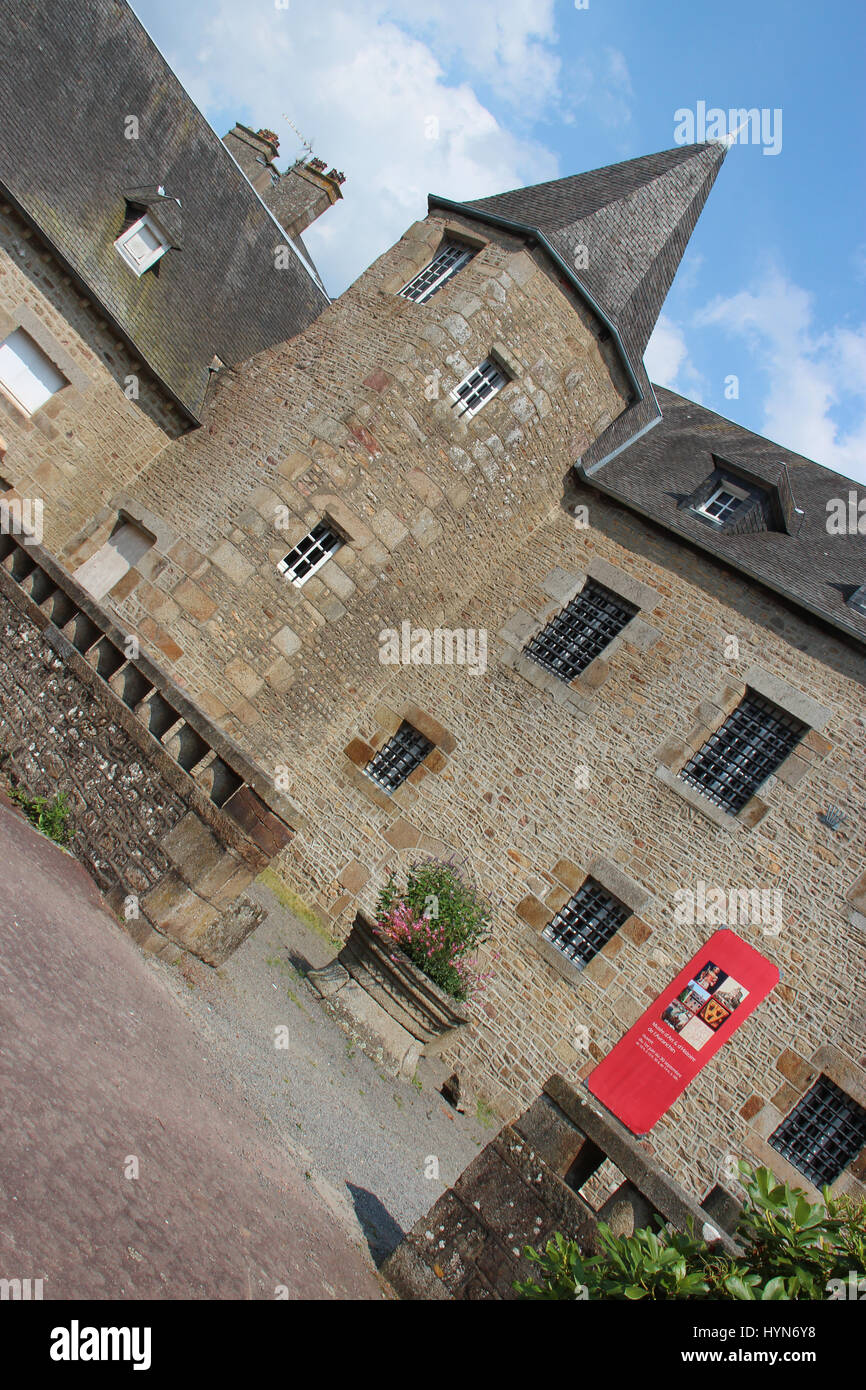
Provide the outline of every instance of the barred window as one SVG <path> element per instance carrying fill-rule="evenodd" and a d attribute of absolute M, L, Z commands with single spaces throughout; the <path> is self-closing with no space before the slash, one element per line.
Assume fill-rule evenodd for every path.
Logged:
<path fill-rule="evenodd" d="M 801 740 L 808 727 L 763 697 L 750 690 L 725 722 L 684 766 L 679 775 L 710 800 L 731 814 L 737 814 L 768 777 L 773 774 Z"/>
<path fill-rule="evenodd" d="M 278 565 L 279 571 L 287 576 L 297 587 L 302 585 L 343 545 L 343 537 L 326 521 L 322 521 L 305 537 L 300 541 Z"/>
<path fill-rule="evenodd" d="M 582 591 L 527 644 L 524 655 L 568 683 L 585 670 L 638 612 L 638 608 L 589 578 Z"/>
<path fill-rule="evenodd" d="M 503 368 L 493 359 L 489 358 L 465 377 L 451 393 L 451 402 L 458 415 L 468 418 L 477 413 L 507 382 L 509 378 Z"/>
<path fill-rule="evenodd" d="M 580 968 L 587 964 L 614 935 L 631 915 L 630 909 L 616 899 L 595 880 L 589 877 L 543 930 L 541 935 Z"/>
<path fill-rule="evenodd" d="M 404 719 L 396 733 L 374 756 L 365 769 L 365 774 L 388 792 L 396 790 L 434 748 L 434 744 Z"/>
<path fill-rule="evenodd" d="M 818 1187 L 833 1183 L 860 1152 L 866 1142 L 866 1111 L 827 1076 L 821 1075 L 815 1085 L 800 1101 L 770 1137 L 769 1144 Z"/>
<path fill-rule="evenodd" d="M 453 241 L 446 241 L 432 261 L 400 290 L 400 295 L 421 304 L 431 297 L 472 259 L 474 251 L 464 244 Z"/>

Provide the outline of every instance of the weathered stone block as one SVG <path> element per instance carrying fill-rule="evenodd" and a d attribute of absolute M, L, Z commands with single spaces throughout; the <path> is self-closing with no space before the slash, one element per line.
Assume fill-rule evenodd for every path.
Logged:
<path fill-rule="evenodd" d="M 532 895 L 527 895 L 517 904 L 516 911 L 517 915 L 535 930 L 541 930 L 550 921 L 552 914 L 551 909 Z"/>

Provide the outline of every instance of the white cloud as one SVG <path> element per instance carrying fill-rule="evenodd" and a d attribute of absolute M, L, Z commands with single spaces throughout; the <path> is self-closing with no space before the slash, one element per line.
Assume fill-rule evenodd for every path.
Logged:
<path fill-rule="evenodd" d="M 385 0 L 381 5 L 367 4 L 368 15 L 386 16 L 417 35 L 428 36 L 432 47 L 443 63 L 457 59 L 471 72 L 488 84 L 493 92 L 510 103 L 525 119 L 553 105 L 560 97 L 560 61 L 556 47 L 556 31 L 553 0 L 474 0 L 471 11 L 471 22 L 463 22 L 455 10 L 455 0 Z"/>
<path fill-rule="evenodd" d="M 754 355 L 757 370 L 769 378 L 762 431 L 771 439 L 855 480 L 866 482 L 866 327 L 838 326 L 822 332 L 816 325 L 813 296 L 773 269 L 760 286 L 724 299 L 716 299 L 697 316 L 697 322 L 722 328 L 745 341 Z"/>
<path fill-rule="evenodd" d="M 558 176 L 557 158 L 537 141 L 504 128 L 466 80 L 453 80 L 443 68 L 438 49 L 456 59 L 459 72 L 481 74 L 491 88 L 533 98 L 536 106 L 547 89 L 555 99 L 558 59 L 545 46 L 553 36 L 552 4 L 518 0 L 473 5 L 471 25 L 455 24 L 452 0 L 425 7 L 425 29 L 431 32 L 437 51 L 395 21 L 417 21 L 419 8 L 408 0 L 345 0 L 325 5 L 296 0 L 285 11 L 264 0 L 238 6 L 233 0 L 197 1 L 179 8 L 168 0 L 139 0 L 136 10 L 197 104 L 207 113 L 228 112 L 254 127 L 266 126 L 281 135 L 281 168 L 301 152 L 299 141 L 283 116 L 289 116 L 322 158 L 345 172 L 344 199 L 304 235 L 332 294 L 337 294 L 426 211 L 426 195 L 432 191 L 458 200 L 482 196 Z M 433 122 L 439 122 L 435 138 L 428 138 Z"/>
<path fill-rule="evenodd" d="M 646 349 L 644 361 L 650 379 L 661 386 L 680 391 L 699 403 L 702 399 L 701 387 L 702 377 L 690 359 L 683 329 L 666 315 L 660 314 Z"/>

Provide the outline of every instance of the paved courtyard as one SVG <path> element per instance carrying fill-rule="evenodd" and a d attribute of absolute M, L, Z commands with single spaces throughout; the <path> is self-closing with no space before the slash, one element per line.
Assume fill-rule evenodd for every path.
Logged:
<path fill-rule="evenodd" d="M 374 1267 L 494 1132 L 474 1118 L 459 1116 L 437 1095 L 435 1068 L 418 1079 L 423 1089 L 385 1077 L 328 1017 L 302 976 L 305 969 L 329 959 L 334 949 L 258 883 L 253 894 L 269 903 L 271 917 L 218 972 L 192 961 L 176 967 L 142 954 L 105 910 L 95 887 L 81 866 L 0 803 L 0 1109 L 0 1277 L 44 1279 L 44 1298 L 273 1298 L 281 1288 L 292 1298 L 374 1299 L 388 1296 Z M 275 1027 L 286 1025 L 288 1049 L 275 1048 Z"/>

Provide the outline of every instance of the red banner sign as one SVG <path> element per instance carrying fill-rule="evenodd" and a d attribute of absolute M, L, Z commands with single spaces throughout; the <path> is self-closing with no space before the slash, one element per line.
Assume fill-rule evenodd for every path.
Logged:
<path fill-rule="evenodd" d="M 725 928 L 714 935 L 588 1077 L 587 1085 L 592 1094 L 636 1135 L 646 1135 L 711 1057 L 719 1050 L 779 981 L 779 969 L 733 932 Z"/>

